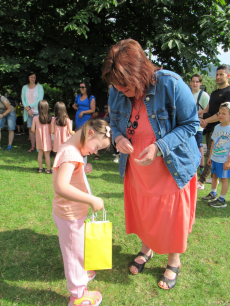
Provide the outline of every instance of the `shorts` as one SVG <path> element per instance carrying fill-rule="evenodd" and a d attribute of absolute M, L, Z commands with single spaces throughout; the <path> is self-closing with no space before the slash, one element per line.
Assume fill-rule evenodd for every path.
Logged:
<path fill-rule="evenodd" d="M 230 176 L 230 169 L 228 170 L 224 170 L 223 167 L 224 164 L 223 163 L 219 163 L 214 161 L 212 161 L 211 173 L 216 175 L 218 178 L 229 178 Z"/>
<path fill-rule="evenodd" d="M 0 129 L 2 129 L 5 125 L 7 120 L 8 129 L 9 131 L 14 130 L 15 130 L 16 117 L 16 113 L 15 110 L 12 112 L 11 112 L 5 116 L 1 119 L 0 120 Z"/>
<path fill-rule="evenodd" d="M 199 131 L 195 134 L 195 138 L 199 149 L 200 148 L 203 147 L 203 143 L 202 145 L 203 141 L 203 131 Z"/>
<path fill-rule="evenodd" d="M 37 116 L 39 115 L 37 114 L 33 114 L 33 117 L 31 117 L 29 116 L 28 115 L 27 124 L 27 128 L 31 128 L 32 124 L 33 118 L 34 117 Z"/>
<path fill-rule="evenodd" d="M 22 126 L 24 124 L 23 121 L 23 117 L 22 116 L 18 116 L 17 118 L 16 116 L 16 125 L 18 126 Z"/>

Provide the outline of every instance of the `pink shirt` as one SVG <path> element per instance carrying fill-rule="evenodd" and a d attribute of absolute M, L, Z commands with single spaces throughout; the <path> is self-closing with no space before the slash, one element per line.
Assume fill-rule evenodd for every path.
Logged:
<path fill-rule="evenodd" d="M 55 181 L 58 173 L 59 166 L 63 163 L 73 163 L 75 166 L 75 168 L 71 178 L 70 184 L 83 192 L 88 193 L 87 188 L 85 184 L 83 170 L 84 172 L 84 163 L 83 158 L 79 150 L 74 146 L 68 144 L 64 144 L 60 146 L 53 164 L 53 182 Z M 62 219 L 66 220 L 70 220 L 79 219 L 87 215 L 88 211 L 88 204 L 66 200 L 54 192 L 53 205 L 53 211 L 55 215 Z"/>

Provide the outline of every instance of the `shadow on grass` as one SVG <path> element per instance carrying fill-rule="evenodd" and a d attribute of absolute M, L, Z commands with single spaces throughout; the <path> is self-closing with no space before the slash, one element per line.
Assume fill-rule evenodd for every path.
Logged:
<path fill-rule="evenodd" d="M 9 165 L 1 165 L 1 171 L 12 171 L 17 173 L 18 172 L 36 173 L 38 172 L 38 168 L 29 168 L 25 166 L 26 167 L 20 167 L 16 165 L 13 166 Z"/>
<path fill-rule="evenodd" d="M 99 176 L 93 175 L 94 174 L 89 174 L 88 178 L 91 179 L 101 179 L 107 182 L 121 184 L 123 184 L 123 182 L 121 178 L 120 177 L 119 173 L 112 173 L 114 174 L 109 173 L 107 174 L 103 174 Z"/>

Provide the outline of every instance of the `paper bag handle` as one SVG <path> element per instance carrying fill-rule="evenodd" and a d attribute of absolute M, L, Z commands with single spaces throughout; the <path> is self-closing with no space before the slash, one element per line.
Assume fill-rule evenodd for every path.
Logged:
<path fill-rule="evenodd" d="M 107 210 L 103 209 L 103 222 L 106 221 L 106 211 Z M 95 222 L 94 218 L 95 218 L 95 214 L 96 214 L 97 216 L 97 213 L 93 214 L 95 213 L 93 213 L 92 216 L 92 222 Z"/>

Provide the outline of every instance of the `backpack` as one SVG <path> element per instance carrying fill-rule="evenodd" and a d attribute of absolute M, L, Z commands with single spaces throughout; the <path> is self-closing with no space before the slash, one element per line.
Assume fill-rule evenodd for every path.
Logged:
<path fill-rule="evenodd" d="M 199 103 L 201 97 L 203 92 L 205 91 L 201 90 L 200 90 L 197 100 L 197 109 L 199 112 L 199 106 L 203 111 L 203 108 Z"/>

